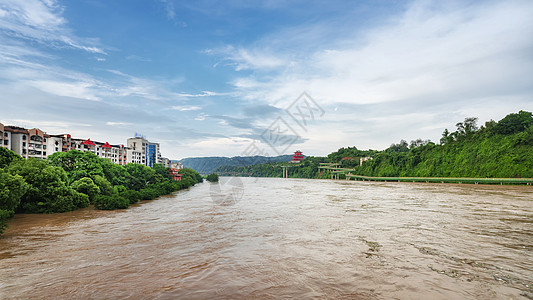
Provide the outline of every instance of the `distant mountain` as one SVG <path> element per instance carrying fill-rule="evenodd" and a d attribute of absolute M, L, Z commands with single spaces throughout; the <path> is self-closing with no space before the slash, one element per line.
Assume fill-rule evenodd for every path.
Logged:
<path fill-rule="evenodd" d="M 261 156 L 242 157 L 238 156 L 229 158 L 230 157 L 199 157 L 185 158 L 178 161 L 186 167 L 191 168 L 195 170 L 201 174 L 209 174 L 219 167 L 224 166 L 246 166 L 274 162 L 283 162 L 292 160 L 292 155 L 282 155 L 280 156 L 271 157 Z"/>

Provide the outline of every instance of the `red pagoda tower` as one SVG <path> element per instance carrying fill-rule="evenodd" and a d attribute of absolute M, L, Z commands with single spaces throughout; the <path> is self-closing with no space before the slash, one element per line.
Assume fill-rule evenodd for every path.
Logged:
<path fill-rule="evenodd" d="M 291 161 L 291 163 L 297 163 L 301 162 L 304 158 L 304 157 L 301 151 L 299 150 L 295 151 L 295 152 Z"/>

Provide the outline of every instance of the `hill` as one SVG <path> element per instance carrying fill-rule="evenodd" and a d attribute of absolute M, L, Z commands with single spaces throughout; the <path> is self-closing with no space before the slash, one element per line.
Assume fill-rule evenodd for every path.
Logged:
<path fill-rule="evenodd" d="M 280 156 L 271 157 L 263 156 L 257 156 L 243 157 L 239 156 L 233 157 L 199 157 L 185 158 L 178 161 L 186 167 L 191 168 L 195 170 L 201 174 L 210 174 L 216 169 L 222 166 L 233 166 L 235 167 L 277 162 L 287 162 L 292 159 L 292 155 L 282 155 Z"/>
<path fill-rule="evenodd" d="M 508 115 L 498 122 L 491 120 L 480 127 L 477 126 L 477 118 L 467 118 L 462 122 L 456 123 L 456 131 L 450 132 L 446 129 L 443 133 L 439 145 L 428 140 L 417 139 L 409 143 L 403 140 L 382 151 L 370 150 L 361 151 L 354 147 L 342 148 L 326 157 L 308 157 L 289 171 L 289 176 L 300 178 L 329 178 L 329 171 L 321 172 L 317 169 L 320 162 L 339 163 L 342 167 L 353 169 L 353 174 L 366 176 L 389 177 L 467 177 L 490 178 L 533 178 L 533 113 L 524 111 Z M 270 164 L 261 165 L 224 167 L 217 169 L 218 174 L 234 174 L 243 176 L 272 177 L 282 177 L 281 164 Z M 360 165 L 361 157 L 372 158 Z"/>

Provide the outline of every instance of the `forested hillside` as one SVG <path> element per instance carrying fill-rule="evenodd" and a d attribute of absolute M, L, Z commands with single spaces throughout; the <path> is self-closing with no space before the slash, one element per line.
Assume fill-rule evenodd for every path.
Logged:
<path fill-rule="evenodd" d="M 326 170 L 323 174 L 317 170 L 320 162 L 338 163 L 343 167 L 354 169 L 354 174 L 361 175 L 387 177 L 391 176 L 438 177 L 533 178 L 533 117 L 531 112 L 521 111 L 517 113 L 510 114 L 498 122 L 488 121 L 482 127 L 477 127 L 477 118 L 467 118 L 462 122 L 456 123 L 456 130 L 452 132 L 445 130 L 438 144 L 425 140 L 420 139 L 409 142 L 403 140 L 382 151 L 370 150 L 359 150 L 355 147 L 342 148 L 326 157 L 309 157 L 303 160 L 300 165 L 292 167 L 289 172 L 289 177 L 310 178 L 328 178 L 330 174 Z M 230 167 L 226 166 L 218 168 L 216 172 L 222 175 L 282 177 L 281 165 L 289 165 L 278 163 L 239 167 Z M 360 165 L 360 157 L 373 157 Z"/>
<path fill-rule="evenodd" d="M 186 158 L 179 161 L 181 163 L 186 167 L 191 168 L 202 174 L 206 175 L 212 173 L 216 169 L 222 166 L 246 166 L 258 164 L 280 162 L 286 162 L 292 160 L 292 155 L 283 155 L 274 157 L 258 156 L 242 157 L 238 156 L 229 158 L 230 157 L 202 157 Z"/>
<path fill-rule="evenodd" d="M 498 122 L 490 121 L 479 129 L 476 124 L 477 118 L 468 118 L 464 121 L 456 124 L 457 130 L 453 132 L 445 130 L 438 145 L 428 141 L 423 141 L 409 145 L 404 141 L 374 155 L 374 159 L 356 168 L 356 173 L 360 175 L 375 176 L 405 176 L 428 177 L 478 177 L 501 178 L 533 178 L 533 118 L 530 112 L 521 111 L 517 113 L 508 115 Z"/>
<path fill-rule="evenodd" d="M 319 163 L 328 161 L 327 159 L 322 157 L 306 157 L 301 163 L 295 164 L 287 162 L 282 162 L 261 164 L 246 166 L 222 166 L 215 170 L 216 173 L 222 176 L 240 176 L 263 177 L 282 177 L 282 170 L 281 166 L 290 166 L 290 172 L 289 170 L 290 177 L 305 178 L 317 178 L 318 174 L 318 169 Z"/>

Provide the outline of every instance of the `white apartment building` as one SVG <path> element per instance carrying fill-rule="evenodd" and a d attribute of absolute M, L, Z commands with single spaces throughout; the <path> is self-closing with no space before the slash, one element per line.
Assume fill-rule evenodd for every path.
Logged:
<path fill-rule="evenodd" d="M 128 154 L 127 155 L 127 163 L 137 163 L 145 165 L 151 167 L 156 163 L 162 164 L 162 157 L 160 151 L 160 147 L 159 143 L 152 143 L 143 137 L 136 136 L 138 137 L 130 138 L 127 141 Z"/>
<path fill-rule="evenodd" d="M 145 139 L 141 137 L 135 137 L 127 139 L 127 146 L 129 150 L 127 154 L 127 163 L 135 163 L 140 164 L 147 165 L 147 156 L 148 146 L 149 142 Z"/>
<path fill-rule="evenodd" d="M 161 160 L 161 164 L 164 166 L 162 167 L 170 168 L 171 166 L 171 160 L 165 157 L 162 157 Z"/>
<path fill-rule="evenodd" d="M 70 134 L 49 135 L 37 128 L 29 129 L 13 126 L 5 126 L 0 123 L 0 146 L 10 149 L 19 155 L 25 158 L 34 157 L 34 158 L 45 159 L 50 155 L 57 152 L 67 152 L 73 149 L 84 152 L 88 151 L 93 153 L 99 157 L 108 159 L 115 164 L 125 165 L 127 163 L 137 163 L 152 167 L 156 162 L 166 167 L 171 167 L 171 161 L 167 158 L 161 156 L 159 143 L 151 143 L 143 137 L 135 137 L 127 140 L 127 146 L 121 145 L 112 145 L 107 142 L 98 142 L 82 139 L 72 138 Z"/>
<path fill-rule="evenodd" d="M 47 156 L 47 140 L 50 136 L 36 128 L 27 130 L 25 128 L 13 126 L 5 126 L 0 123 L 0 132 L 2 137 L 0 141 L 3 147 L 8 148 L 24 158 L 35 157 L 33 158 L 45 159 Z"/>

